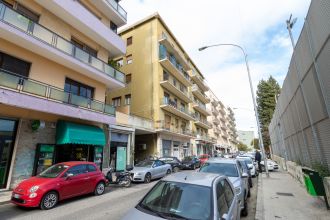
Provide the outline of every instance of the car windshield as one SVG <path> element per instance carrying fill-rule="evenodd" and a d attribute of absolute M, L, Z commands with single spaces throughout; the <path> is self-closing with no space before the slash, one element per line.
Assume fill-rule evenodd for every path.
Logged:
<path fill-rule="evenodd" d="M 158 159 L 166 163 L 167 162 L 174 162 L 174 158 L 160 158 Z"/>
<path fill-rule="evenodd" d="M 182 161 L 186 162 L 194 160 L 193 159 L 193 157 L 184 157 Z"/>
<path fill-rule="evenodd" d="M 181 218 L 185 219 L 204 220 L 210 219 L 212 210 L 211 188 L 209 187 L 184 183 L 160 181 L 146 196 L 139 204 L 137 208 L 142 211 L 148 213 L 152 213 L 156 215 L 166 219 L 171 218 L 179 219 Z"/>
<path fill-rule="evenodd" d="M 153 161 L 143 161 L 139 162 L 139 163 L 134 166 L 136 167 L 151 167 L 153 163 Z"/>
<path fill-rule="evenodd" d="M 52 178 L 56 178 L 58 176 L 65 170 L 69 167 L 69 166 L 62 164 L 58 164 L 54 165 L 45 170 L 38 175 L 38 177 Z"/>
<path fill-rule="evenodd" d="M 201 167 L 200 172 L 206 172 L 219 174 L 224 175 L 230 177 L 239 177 L 237 168 L 235 164 L 227 163 L 206 163 Z"/>

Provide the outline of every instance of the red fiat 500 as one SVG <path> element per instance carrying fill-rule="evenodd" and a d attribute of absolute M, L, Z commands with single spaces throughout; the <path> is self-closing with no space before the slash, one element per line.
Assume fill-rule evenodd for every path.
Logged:
<path fill-rule="evenodd" d="M 105 177 L 93 162 L 76 162 L 66 162 L 53 165 L 38 175 L 22 181 L 13 191 L 11 202 L 17 205 L 28 207 L 36 207 L 40 206 L 41 209 L 51 209 L 56 205 L 58 201 L 77 196 L 94 192 L 96 196 L 103 194 L 105 190 L 106 181 Z"/>

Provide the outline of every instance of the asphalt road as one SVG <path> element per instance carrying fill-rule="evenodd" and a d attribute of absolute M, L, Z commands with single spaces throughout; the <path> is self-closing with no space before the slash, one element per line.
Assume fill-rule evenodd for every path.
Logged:
<path fill-rule="evenodd" d="M 0 220 L 14 219 L 35 220 L 49 220 L 53 219 L 62 220 L 91 220 L 91 219 L 95 220 L 102 219 L 120 220 L 125 215 L 129 209 L 133 208 L 138 202 L 149 190 L 153 186 L 158 182 L 153 180 L 150 184 L 134 184 L 129 188 L 109 187 L 104 195 L 100 196 L 87 195 L 63 201 L 58 204 L 58 206 L 53 209 L 47 211 L 43 211 L 37 208 L 21 208 L 11 204 L 0 205 Z M 242 217 L 243 220 L 251 220 L 255 219 L 256 202 L 257 194 L 257 178 L 253 178 L 253 188 L 251 188 L 251 196 L 249 199 L 249 212 L 247 217 Z"/>

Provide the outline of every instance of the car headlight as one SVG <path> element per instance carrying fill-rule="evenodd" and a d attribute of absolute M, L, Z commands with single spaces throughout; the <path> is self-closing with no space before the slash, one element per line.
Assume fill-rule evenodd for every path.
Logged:
<path fill-rule="evenodd" d="M 33 193 L 37 191 L 39 188 L 40 187 L 36 185 L 36 186 L 31 187 L 29 191 L 29 192 Z"/>
<path fill-rule="evenodd" d="M 239 187 L 235 188 L 235 190 L 236 194 L 240 194 L 241 190 L 241 189 L 242 188 Z"/>

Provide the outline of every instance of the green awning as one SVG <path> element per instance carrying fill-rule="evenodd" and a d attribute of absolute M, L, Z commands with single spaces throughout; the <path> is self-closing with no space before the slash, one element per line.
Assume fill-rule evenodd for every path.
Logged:
<path fill-rule="evenodd" d="M 105 139 L 105 135 L 102 129 L 98 127 L 95 126 L 78 124 L 70 122 L 60 120 L 57 124 L 56 139 L 56 144 L 60 145 L 61 144 L 76 144 L 97 145 L 104 146 L 106 143 Z"/>

